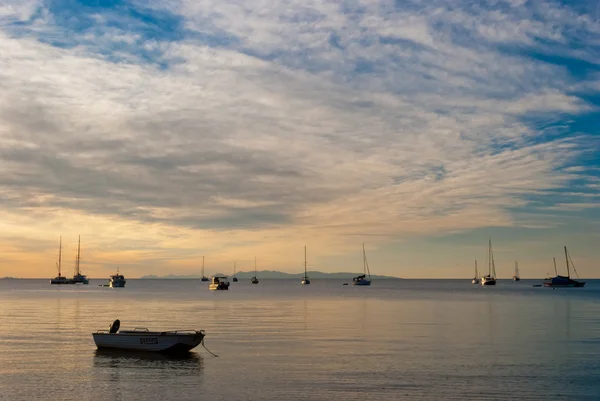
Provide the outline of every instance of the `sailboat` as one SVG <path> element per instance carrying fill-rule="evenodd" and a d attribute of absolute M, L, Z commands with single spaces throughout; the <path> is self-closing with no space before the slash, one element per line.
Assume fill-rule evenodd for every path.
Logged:
<path fill-rule="evenodd" d="M 304 255 L 304 261 L 305 273 L 301 282 L 301 284 L 306 285 L 310 284 L 310 281 L 307 275 L 307 270 L 306 251 L 306 246 L 305 244 Z"/>
<path fill-rule="evenodd" d="M 518 266 L 518 262 L 516 260 L 515 263 L 515 272 L 513 278 L 514 281 L 520 281 L 520 278 Z"/>
<path fill-rule="evenodd" d="M 255 277 L 254 275 L 251 279 L 251 283 L 254 284 L 258 284 L 259 282 L 258 278 L 257 280 L 256 262 L 256 256 L 255 258 Z"/>
<path fill-rule="evenodd" d="M 371 282 L 371 279 L 370 272 L 366 256 L 365 248 L 363 242 L 363 274 L 353 278 L 353 285 L 358 286 L 370 286 Z M 368 279 L 365 277 L 368 275 Z"/>
<path fill-rule="evenodd" d="M 75 270 L 74 275 L 71 281 L 72 281 L 73 284 L 81 283 L 82 284 L 89 284 L 89 281 L 86 275 L 81 274 L 80 267 L 80 235 L 79 237 L 78 244 L 78 248 L 75 266 Z"/>
<path fill-rule="evenodd" d="M 567 250 L 567 246 L 564 247 L 567 272 L 567 276 L 562 276 L 557 274 L 556 277 L 550 278 L 545 279 L 543 283 L 544 287 L 584 287 L 585 282 L 579 281 L 574 280 L 570 278 L 570 266 L 569 261 L 571 261 L 571 267 L 573 267 L 574 273 L 578 276 L 573 263 Z M 556 271 L 556 263 L 555 265 L 555 273 Z"/>
<path fill-rule="evenodd" d="M 203 255 L 202 264 L 202 274 L 201 281 L 205 282 L 210 280 L 205 276 L 205 268 L 204 261 L 204 257 Z"/>
<path fill-rule="evenodd" d="M 472 284 L 479 284 L 480 281 L 478 275 L 477 260 L 475 260 L 475 275 L 473 279 L 472 280 Z"/>
<path fill-rule="evenodd" d="M 62 237 L 60 237 L 59 246 L 59 251 L 57 264 L 58 274 L 55 278 L 50 280 L 51 285 L 52 284 L 71 284 L 71 280 L 61 275 L 62 253 Z"/>
<path fill-rule="evenodd" d="M 238 278 L 235 276 L 236 272 L 236 262 L 234 261 L 233 277 L 232 280 L 234 282 L 238 282 Z"/>
<path fill-rule="evenodd" d="M 484 276 L 481 280 L 481 284 L 485 286 L 490 285 L 496 285 L 496 278 L 495 265 L 493 257 L 493 253 L 492 248 L 491 239 L 489 240 L 488 263 L 488 275 Z"/>

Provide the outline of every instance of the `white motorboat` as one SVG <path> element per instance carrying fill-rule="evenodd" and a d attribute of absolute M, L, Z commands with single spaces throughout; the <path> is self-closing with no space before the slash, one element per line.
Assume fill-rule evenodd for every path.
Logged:
<path fill-rule="evenodd" d="M 183 330 L 151 331 L 146 328 L 136 328 L 132 330 L 119 330 L 120 326 L 120 322 L 117 318 L 113 323 L 108 330 L 99 330 L 95 333 L 92 333 L 96 346 L 100 349 L 116 349 L 136 351 L 161 352 L 170 353 L 184 353 L 196 347 L 201 344 L 206 333 L 202 330 Z"/>
<path fill-rule="evenodd" d="M 115 275 L 111 275 L 109 281 L 109 286 L 112 288 L 121 288 L 125 287 L 126 281 L 126 280 L 123 275 L 119 273 L 119 268 L 117 268 L 117 272 Z"/>
<path fill-rule="evenodd" d="M 227 277 L 225 276 L 213 276 L 212 279 L 210 286 L 209 284 L 209 289 L 212 290 L 228 290 L 230 284 L 227 280 L 226 282 Z"/>

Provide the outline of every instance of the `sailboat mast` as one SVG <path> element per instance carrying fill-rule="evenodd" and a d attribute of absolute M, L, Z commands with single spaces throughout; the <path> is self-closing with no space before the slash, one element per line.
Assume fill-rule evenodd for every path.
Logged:
<path fill-rule="evenodd" d="M 556 260 L 554 256 L 553 258 L 555 273 L 555 275 L 558 276 L 556 264 Z"/>
<path fill-rule="evenodd" d="M 60 278 L 61 274 L 61 268 L 62 250 L 62 237 L 61 235 L 59 242 L 59 249 L 58 266 L 58 275 Z"/>
<path fill-rule="evenodd" d="M 365 248 L 363 242 L 363 253 L 364 271 L 365 275 L 367 275 L 369 276 L 369 280 L 371 279 L 370 275 L 370 271 L 368 265 Z"/>
<path fill-rule="evenodd" d="M 305 279 L 307 275 L 307 261 L 306 250 L 306 246 L 305 244 L 304 251 L 304 257 L 305 261 L 304 259 L 305 275 Z"/>
<path fill-rule="evenodd" d="M 565 255 L 567 271 L 567 277 L 570 278 L 569 260 L 568 259 L 567 248 L 568 247 L 564 246 Z"/>
<path fill-rule="evenodd" d="M 76 262 L 76 275 L 79 275 L 80 273 L 80 236 L 79 234 L 78 244 L 78 248 Z"/>
<path fill-rule="evenodd" d="M 491 276 L 491 266 L 492 262 L 491 261 L 492 257 L 491 245 L 491 238 L 489 241 L 488 258 L 488 276 Z"/>
<path fill-rule="evenodd" d="M 364 243 L 362 244 L 363 250 L 363 272 L 366 276 L 366 254 L 365 250 Z"/>
<path fill-rule="evenodd" d="M 479 277 L 478 276 L 478 271 L 477 260 L 475 260 L 475 278 Z"/>
<path fill-rule="evenodd" d="M 491 264 L 491 275 L 494 279 L 496 278 L 495 263 L 493 255 L 493 252 L 491 244 L 491 238 L 490 241 L 490 246 Z"/>

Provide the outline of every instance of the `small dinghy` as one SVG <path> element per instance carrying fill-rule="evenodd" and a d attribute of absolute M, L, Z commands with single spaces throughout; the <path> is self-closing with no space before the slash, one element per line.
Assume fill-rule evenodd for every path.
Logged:
<path fill-rule="evenodd" d="M 187 330 L 151 331 L 146 328 L 136 328 L 132 330 L 119 330 L 121 321 L 117 319 L 113 322 L 108 330 L 99 330 L 95 333 L 92 333 L 96 346 L 100 349 L 117 349 L 135 351 L 143 351 L 173 353 L 185 353 L 201 344 L 206 333 L 202 330 Z"/>

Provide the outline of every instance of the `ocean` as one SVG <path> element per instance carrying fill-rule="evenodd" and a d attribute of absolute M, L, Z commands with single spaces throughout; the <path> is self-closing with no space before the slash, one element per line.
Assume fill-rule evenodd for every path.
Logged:
<path fill-rule="evenodd" d="M 108 280 L 91 280 L 89 285 L 50 285 L 48 280 L 0 280 L 0 400 L 19 400 L 371 400 L 600 400 L 600 281 L 588 279 L 585 289 L 552 289 L 531 287 L 542 280 L 499 281 L 496 288 L 470 284 L 470 280 L 374 280 L 371 287 L 342 286 L 341 280 L 313 280 L 310 286 L 300 286 L 300 280 L 263 280 L 256 286 L 245 280 L 232 284 L 229 291 L 212 292 L 201 280 L 128 280 L 125 289 L 99 287 Z M 108 327 L 118 317 L 122 328 L 146 327 L 152 329 L 205 329 L 205 344 L 218 358 L 198 346 L 186 357 L 96 351 L 91 332 Z"/>

